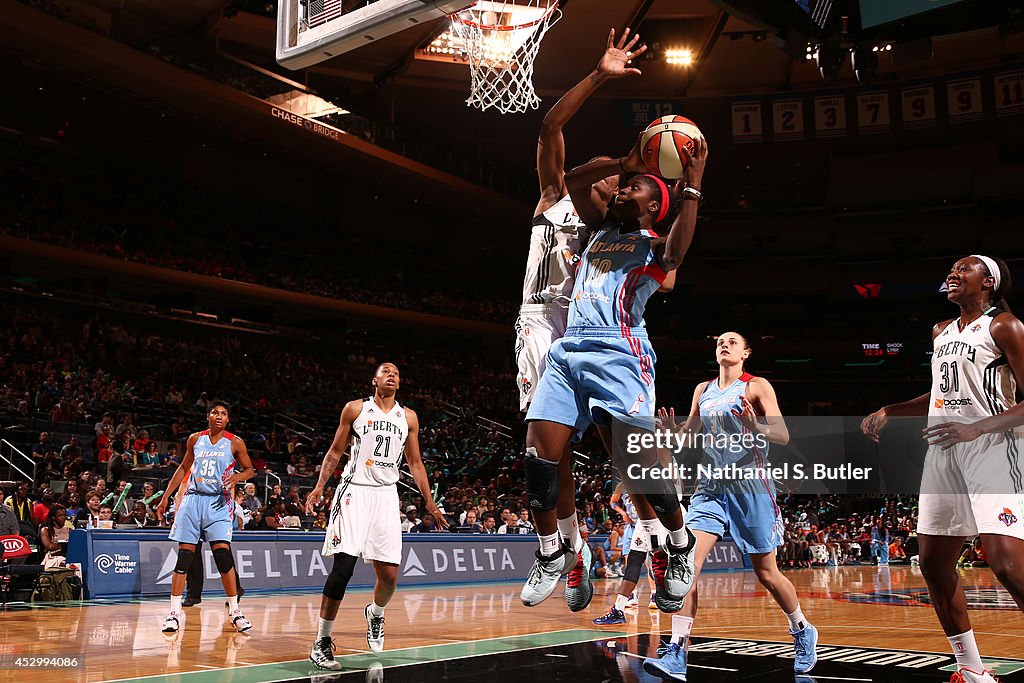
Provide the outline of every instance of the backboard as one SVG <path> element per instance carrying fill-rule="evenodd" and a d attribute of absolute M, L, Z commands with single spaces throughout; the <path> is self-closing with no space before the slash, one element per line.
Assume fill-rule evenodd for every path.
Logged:
<path fill-rule="evenodd" d="M 472 0 L 368 0 L 280 0 L 278 10 L 276 58 L 279 63 L 292 70 L 308 67 L 424 22 L 442 18 L 473 5 Z"/>

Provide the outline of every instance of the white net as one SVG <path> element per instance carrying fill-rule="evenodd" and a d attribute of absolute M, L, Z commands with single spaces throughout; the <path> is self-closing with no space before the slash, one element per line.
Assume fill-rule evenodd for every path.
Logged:
<path fill-rule="evenodd" d="M 471 92 L 466 104 L 484 111 L 492 107 L 503 113 L 519 113 L 538 108 L 541 100 L 536 94 L 533 84 L 534 62 L 545 34 L 561 17 L 557 0 L 529 0 L 529 4 L 517 4 L 510 2 L 479 2 L 472 7 L 452 16 L 452 33 L 464 42 L 469 60 L 471 75 Z"/>

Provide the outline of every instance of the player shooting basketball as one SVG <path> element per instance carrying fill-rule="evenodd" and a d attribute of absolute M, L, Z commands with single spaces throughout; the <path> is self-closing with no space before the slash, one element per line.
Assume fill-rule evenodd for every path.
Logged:
<path fill-rule="evenodd" d="M 565 146 L 563 129 L 587 99 L 607 80 L 642 73 L 629 64 L 648 49 L 643 45 L 637 46 L 640 37 L 626 29 L 618 40 L 613 28 L 609 33 L 605 52 L 594 70 L 561 98 L 545 116 L 538 140 L 537 153 L 538 176 L 541 193 L 534 215 L 521 307 L 516 326 L 517 381 L 521 411 L 527 411 L 544 370 L 546 355 L 551 343 L 564 335 L 579 256 L 586 239 L 586 227 L 579 218 L 565 183 Z M 594 590 L 590 582 L 591 554 L 578 529 L 571 461 L 568 445 L 558 467 L 557 529 L 563 540 L 576 555 L 576 562 L 567 579 L 566 601 L 570 611 L 581 611 L 589 605 Z M 619 183 L 619 174 L 615 173 L 592 184 L 593 193 L 605 204 L 610 201 Z M 675 276 L 664 281 L 661 291 L 671 291 Z"/>
<path fill-rule="evenodd" d="M 671 191 L 663 180 L 643 173 L 646 169 L 639 142 L 627 156 L 617 159 L 599 158 L 569 172 L 564 179 L 578 213 L 593 235 L 583 253 L 573 291 L 565 335 L 550 347 L 546 369 L 528 413 L 527 452 L 524 461 L 527 495 L 534 512 L 541 548 L 521 595 L 524 604 L 535 605 L 550 595 L 559 576 L 574 567 L 579 557 L 559 544 L 555 510 L 559 496 L 558 469 L 570 442 L 596 422 L 605 445 L 610 445 L 613 424 L 631 432 L 652 430 L 654 418 L 654 357 L 643 319 L 646 302 L 682 262 L 694 235 L 697 212 L 700 189 L 708 148 L 703 138 L 697 138 L 693 153 L 684 148 L 687 159 L 684 175 Z M 674 602 L 677 611 L 693 580 L 693 540 L 684 527 L 682 512 L 673 485 L 659 477 L 645 476 L 653 489 L 635 496 L 638 507 L 644 500 L 668 530 L 665 573 L 656 573 L 658 605 Z M 609 206 L 593 185 L 617 171 L 637 174 L 620 186 Z M 639 463 L 644 473 L 659 465 L 658 453 L 646 452 Z"/>

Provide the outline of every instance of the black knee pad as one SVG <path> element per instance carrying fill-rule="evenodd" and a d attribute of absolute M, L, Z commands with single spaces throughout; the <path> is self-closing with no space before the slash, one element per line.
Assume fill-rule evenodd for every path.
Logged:
<path fill-rule="evenodd" d="M 323 591 L 323 595 L 331 600 L 340 601 L 344 596 L 348 584 L 352 577 L 356 565 L 357 557 L 345 554 L 336 554 L 334 558 L 332 569 L 326 580 Z"/>
<path fill-rule="evenodd" d="M 649 489 L 644 492 L 644 497 L 658 515 L 672 514 L 681 508 L 674 483 L 667 479 L 652 477 L 648 477 L 644 483 L 644 487 Z"/>
<path fill-rule="evenodd" d="M 538 511 L 550 511 L 556 508 L 558 497 L 558 477 L 557 473 L 558 463 L 548 461 L 541 458 L 534 447 L 527 447 L 524 459 L 524 464 L 526 483 L 526 491 L 531 509 Z"/>
<path fill-rule="evenodd" d="M 642 569 L 646 561 L 647 553 L 642 551 L 631 550 L 627 556 L 626 565 L 623 576 L 623 580 L 638 584 Z"/>
<path fill-rule="evenodd" d="M 219 572 L 223 575 L 228 573 L 234 568 L 233 557 L 229 547 L 217 546 L 212 549 L 212 553 L 214 560 Z"/>
<path fill-rule="evenodd" d="M 193 550 L 179 549 L 176 564 L 173 572 L 177 574 L 187 574 L 190 566 L 191 566 L 196 554 Z"/>

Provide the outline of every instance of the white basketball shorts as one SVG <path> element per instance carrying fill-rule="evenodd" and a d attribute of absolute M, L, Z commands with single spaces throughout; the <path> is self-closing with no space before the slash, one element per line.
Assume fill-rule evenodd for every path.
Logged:
<path fill-rule="evenodd" d="M 520 410 L 525 412 L 530 404 L 544 369 L 547 352 L 552 343 L 563 336 L 566 328 L 568 310 L 565 306 L 555 303 L 547 304 L 525 304 L 521 306 L 519 316 L 516 322 L 516 358 L 518 369 L 517 380 L 520 402 Z"/>
<path fill-rule="evenodd" d="M 919 533 L 942 536 L 973 536 L 979 534 L 998 534 L 1024 539 L 1024 454 L 1017 454 L 1021 439 L 1001 434 L 986 434 L 971 442 L 958 444 L 948 451 L 930 446 L 925 462 L 919 506 Z"/>
<path fill-rule="evenodd" d="M 322 552 L 323 556 L 342 553 L 370 560 L 376 560 L 397 565 L 401 563 L 402 532 L 398 493 L 395 486 L 383 486 L 377 487 L 350 484 L 338 488 L 333 501 Z"/>

